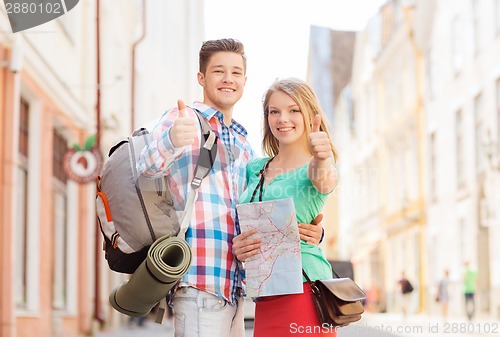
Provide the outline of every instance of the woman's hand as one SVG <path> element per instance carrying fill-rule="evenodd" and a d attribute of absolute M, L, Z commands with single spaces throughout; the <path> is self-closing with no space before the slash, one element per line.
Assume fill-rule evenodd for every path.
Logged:
<path fill-rule="evenodd" d="M 257 229 L 254 229 L 244 232 L 237 236 L 233 238 L 233 251 L 236 257 L 239 261 L 244 262 L 250 257 L 256 255 L 259 251 L 261 244 L 261 239 L 253 239 L 249 238 L 254 234 L 257 233 Z"/>
<path fill-rule="evenodd" d="M 309 244 L 318 245 L 320 242 L 323 232 L 323 228 L 322 223 L 323 215 L 319 214 L 310 224 L 300 223 L 298 224 L 300 239 L 304 241 Z"/>
<path fill-rule="evenodd" d="M 338 179 L 338 174 L 335 166 L 334 165 L 334 157 L 330 143 L 330 140 L 327 133 L 323 131 L 320 131 L 321 125 L 321 115 L 317 114 L 314 117 L 311 133 L 309 135 L 308 145 L 311 153 L 313 155 L 308 168 L 308 177 L 318 192 L 325 194 L 333 191 L 337 185 Z"/>

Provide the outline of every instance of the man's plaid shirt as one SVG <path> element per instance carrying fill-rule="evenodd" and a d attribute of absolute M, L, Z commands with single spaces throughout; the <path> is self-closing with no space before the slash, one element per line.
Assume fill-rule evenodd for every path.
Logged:
<path fill-rule="evenodd" d="M 247 132 L 242 125 L 233 120 L 228 128 L 223 122 L 223 113 L 199 102 L 195 102 L 192 106 L 204 115 L 219 139 L 217 147 L 217 156 L 211 172 L 203 181 L 193 208 L 192 219 L 186 234 L 186 240 L 191 247 L 193 253 L 191 266 L 187 274 L 182 278 L 182 283 L 216 295 L 234 304 L 237 288 L 242 286 L 243 271 L 239 267 L 232 250 L 232 239 L 239 231 L 236 213 L 236 206 L 240 194 L 246 187 L 246 164 L 254 158 L 254 153 L 246 138 Z M 153 140 L 149 146 L 145 148 L 138 162 L 138 169 L 144 176 L 155 177 L 169 175 L 169 185 L 174 201 L 175 210 L 183 211 L 199 153 L 200 139 L 196 139 L 192 146 L 175 149 L 170 141 L 169 130 L 178 114 L 178 109 L 174 108 L 164 113 L 152 132 Z M 187 115 L 196 119 L 195 113 L 188 106 Z"/>

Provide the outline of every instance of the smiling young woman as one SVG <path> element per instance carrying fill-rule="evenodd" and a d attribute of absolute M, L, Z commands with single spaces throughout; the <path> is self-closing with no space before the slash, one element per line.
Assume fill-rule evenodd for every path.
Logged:
<path fill-rule="evenodd" d="M 291 78 L 277 81 L 269 88 L 264 97 L 263 107 L 264 113 L 264 131 L 263 148 L 270 157 L 256 159 L 247 164 L 247 190 L 240 195 L 241 204 L 252 202 L 256 189 L 260 191 L 259 201 L 265 201 L 292 198 L 294 203 L 297 221 L 308 224 L 321 212 L 327 198 L 337 185 L 337 172 L 335 167 L 336 151 L 332 144 L 318 101 L 309 85 L 301 80 Z M 256 299 L 254 336 L 290 336 L 303 332 L 311 336 L 336 336 L 335 329 L 324 329 L 316 312 L 311 287 L 303 278 L 303 293 L 261 297 Z M 332 268 L 320 247 L 302 240 L 300 246 L 303 270 L 314 280 L 323 280 L 332 278 Z M 238 259 L 243 261 L 259 253 L 262 245 L 251 236 L 258 233 L 258 228 L 242 233 L 233 239 L 233 249 Z"/>

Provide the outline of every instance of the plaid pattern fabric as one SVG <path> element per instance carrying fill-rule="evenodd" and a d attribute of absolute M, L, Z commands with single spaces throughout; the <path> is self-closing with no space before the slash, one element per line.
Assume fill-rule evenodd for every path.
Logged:
<path fill-rule="evenodd" d="M 219 139 L 216 160 L 210 173 L 201 184 L 198 196 L 193 208 L 193 216 L 186 234 L 186 240 L 193 250 L 193 260 L 188 272 L 183 278 L 181 282 L 216 295 L 227 300 L 232 304 L 235 303 L 236 289 L 242 286 L 243 270 L 240 269 L 232 251 L 232 239 L 239 230 L 236 214 L 236 206 L 240 194 L 246 187 L 246 165 L 255 155 L 246 139 L 247 133 L 243 126 L 233 120 L 229 127 L 223 124 L 223 113 L 196 101 L 193 106 L 204 115 Z M 169 130 L 178 114 L 178 109 L 174 108 L 164 113 L 153 131 L 153 142 L 145 148 L 138 163 L 138 170 L 145 176 L 156 177 L 169 174 L 169 184 L 175 207 L 179 215 L 184 208 L 200 149 L 200 140 L 196 139 L 194 145 L 175 150 L 169 139 Z M 194 111 L 188 108 L 187 115 L 196 118 Z"/>

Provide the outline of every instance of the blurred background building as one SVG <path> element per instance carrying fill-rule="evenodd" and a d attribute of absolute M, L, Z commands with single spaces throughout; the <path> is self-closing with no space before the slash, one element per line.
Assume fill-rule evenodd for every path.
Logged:
<path fill-rule="evenodd" d="M 110 272 L 103 257 L 101 235 L 97 228 L 94 209 L 95 183 L 80 184 L 67 178 L 64 168 L 64 154 L 75 144 L 83 145 L 86 139 L 97 131 L 97 114 L 99 110 L 101 126 L 100 148 L 105 159 L 109 147 L 140 125 L 160 116 L 166 106 L 180 96 L 191 102 L 199 95 L 196 79 L 197 54 L 203 38 L 203 0 L 173 1 L 97 1 L 81 1 L 73 10 L 51 22 L 12 35 L 5 9 L 0 12 L 0 51 L 2 67 L 0 73 L 0 152 L 1 172 L 0 217 L 0 271 L 0 337 L 45 336 L 68 336 L 87 335 L 99 327 L 117 325 L 124 317 L 110 309 L 107 298 L 110 290 L 123 280 L 122 276 Z M 100 27 L 99 54 L 97 44 L 97 20 Z M 101 70 L 97 81 L 97 63 Z"/>
<path fill-rule="evenodd" d="M 438 281 L 446 270 L 450 270 L 450 315 L 463 315 L 463 282 L 464 264 L 468 261 L 478 273 L 477 306 L 480 314 L 500 318 L 500 299 L 497 294 L 500 286 L 500 253 L 497 246 L 500 224 L 499 206 L 500 97 L 500 0 L 453 1 L 395 1 L 388 1 L 356 36 L 351 78 L 340 94 L 331 89 L 326 94 L 335 98 L 335 107 L 331 122 L 335 141 L 340 153 L 339 168 L 341 179 L 332 203 L 339 210 L 328 223 L 337 237 L 337 258 L 353 260 L 357 280 L 366 290 L 377 289 L 381 294 L 376 306 L 379 311 L 400 312 L 398 280 L 404 271 L 413 284 L 418 295 L 412 297 L 411 312 L 438 313 L 434 298 Z M 325 74 L 320 62 L 311 62 L 309 74 Z M 314 81 L 314 75 L 311 82 L 321 96 L 326 85 Z M 311 48 L 311 60 L 328 53 Z M 317 34 L 311 34 L 311 46 L 323 38 Z"/>
<path fill-rule="evenodd" d="M 462 277 L 467 260 L 478 273 L 477 303 L 479 314 L 500 319 L 500 214 L 500 52 L 500 0 L 389 0 L 360 32 L 334 30 L 316 25 L 310 28 L 308 79 L 316 91 L 331 124 L 334 141 L 339 150 L 340 183 L 325 209 L 327 236 L 323 244 L 329 259 L 353 261 L 357 284 L 378 295 L 370 310 L 389 312 L 400 312 L 397 280 L 403 270 L 415 287 L 410 310 L 414 313 L 436 314 L 439 310 L 434 300 L 437 283 L 445 270 L 450 270 L 450 316 L 464 316 Z M 106 159 L 108 149 L 134 129 L 155 119 L 180 96 L 189 102 L 202 97 L 196 79 L 198 51 L 204 37 L 204 0 L 120 0 L 81 1 L 74 9 L 52 22 L 12 35 L 5 10 L 0 13 L 0 110 L 0 271 L 0 337 L 88 335 L 104 327 L 114 330 L 125 318 L 110 308 L 107 298 L 110 290 L 126 278 L 109 270 L 104 259 L 94 213 L 95 184 L 81 184 L 67 178 L 63 160 L 68 149 L 83 144 L 100 127 L 99 148 Z M 99 54 L 97 44 L 97 16 L 99 7 Z"/>

